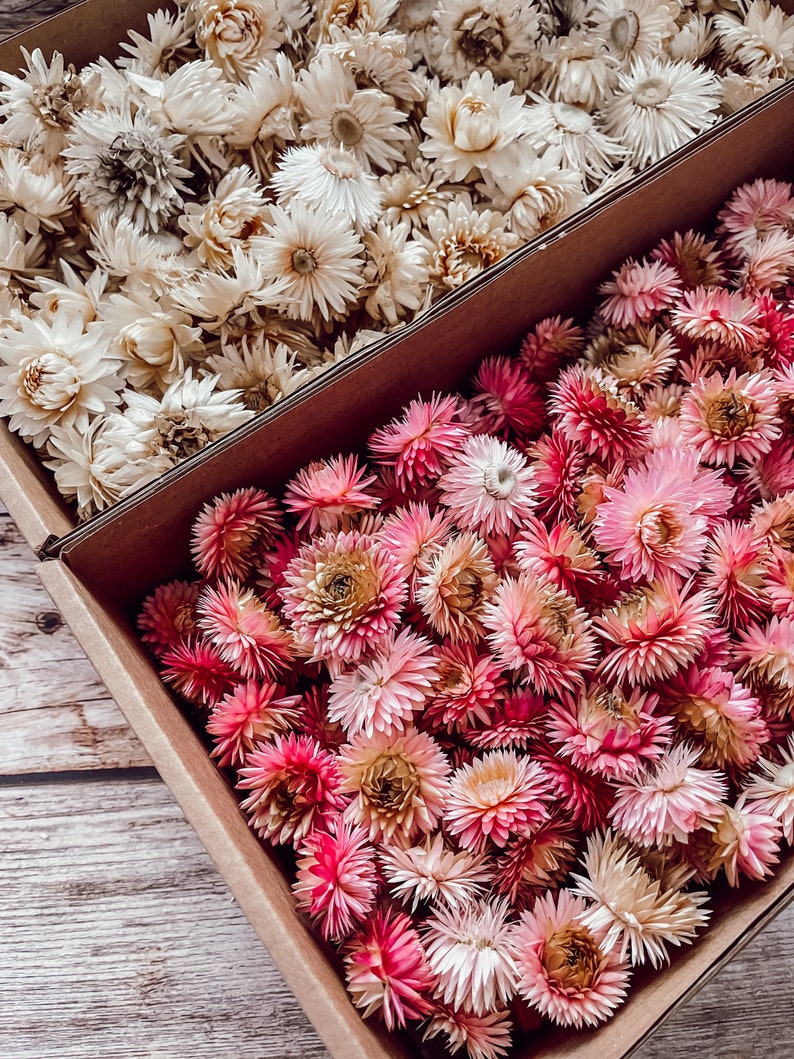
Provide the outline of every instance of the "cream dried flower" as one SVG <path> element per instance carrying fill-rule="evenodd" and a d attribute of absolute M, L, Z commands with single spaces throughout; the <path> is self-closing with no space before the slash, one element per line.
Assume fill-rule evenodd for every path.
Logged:
<path fill-rule="evenodd" d="M 419 158 L 410 167 L 406 166 L 398 169 L 392 174 L 385 174 L 380 177 L 380 185 L 383 193 L 382 210 L 383 219 L 391 225 L 405 220 L 413 227 L 424 227 L 431 214 L 446 207 L 455 195 L 454 188 L 444 185 L 443 177 L 427 162 Z"/>
<path fill-rule="evenodd" d="M 320 211 L 334 215 L 341 214 L 360 232 L 372 227 L 380 216 L 382 195 L 377 178 L 365 169 L 360 159 L 353 153 L 343 148 L 318 143 L 310 146 L 290 148 L 281 158 L 269 184 L 277 193 L 279 205 L 286 207 L 291 200 L 297 199 Z"/>
<path fill-rule="evenodd" d="M 678 33 L 666 43 L 666 52 L 673 60 L 683 60 L 695 63 L 708 57 L 714 48 L 716 40 L 713 21 L 697 11 L 693 11 L 685 15 L 679 25 Z"/>
<path fill-rule="evenodd" d="M 617 139 L 604 134 L 598 127 L 593 116 L 583 108 L 560 102 L 553 102 L 543 95 L 532 93 L 533 105 L 527 108 L 527 142 L 539 153 L 550 147 L 561 149 L 561 163 L 565 168 L 580 172 L 585 180 L 589 191 L 593 187 L 601 185 L 625 159 L 627 151 Z"/>
<path fill-rule="evenodd" d="M 347 32 L 340 39 L 325 47 L 340 58 L 347 69 L 352 73 L 357 85 L 361 88 L 376 88 L 394 98 L 403 110 L 411 104 L 424 102 L 426 87 L 421 76 L 407 56 L 407 43 L 404 35 L 396 32 Z"/>
<path fill-rule="evenodd" d="M 139 470 L 128 461 L 126 455 L 103 439 L 108 424 L 103 416 L 95 417 L 84 431 L 71 426 L 53 425 L 46 444 L 49 458 L 44 460 L 44 465 L 53 471 L 59 491 L 67 498 L 76 502 L 78 520 L 82 521 L 117 502 L 128 491 L 133 488 L 139 479 Z"/>
<path fill-rule="evenodd" d="M 194 316 L 206 330 L 216 333 L 223 328 L 238 333 L 259 325 L 261 321 L 262 311 L 277 306 L 286 285 L 270 278 L 264 263 L 252 245 L 252 253 L 246 253 L 237 246 L 232 246 L 232 268 L 227 272 L 197 271 L 171 291 L 171 296 L 175 305 Z"/>
<path fill-rule="evenodd" d="M 171 11 L 161 9 L 147 14 L 148 36 L 131 29 L 128 33 L 131 42 L 122 42 L 121 47 L 126 54 L 117 60 L 118 67 L 153 77 L 173 72 L 177 61 L 182 60 L 192 43 L 192 33 L 189 29 L 185 10 Z"/>
<path fill-rule="evenodd" d="M 541 6 L 534 4 L 521 4 L 511 0 L 444 0 L 436 6 L 434 16 L 438 31 L 432 58 L 432 69 L 447 80 L 463 81 L 473 72 L 491 71 L 501 80 L 514 80 L 523 88 L 533 79 L 538 65 L 537 50 L 541 33 Z"/>
<path fill-rule="evenodd" d="M 540 87 L 552 100 L 582 107 L 591 112 L 601 105 L 616 83 L 617 58 L 608 52 L 600 39 L 589 36 L 582 30 L 572 30 L 567 36 L 557 38 L 541 53 L 544 65 L 540 79 Z"/>
<path fill-rule="evenodd" d="M 8 213 L 0 211 L 0 287 L 6 287 L 14 277 L 37 271 L 44 266 L 44 243 L 39 235 L 31 235 L 25 230 L 24 217 L 20 212 Z"/>
<path fill-rule="evenodd" d="M 247 84 L 237 87 L 229 103 L 229 126 L 225 139 L 230 146 L 247 153 L 247 159 L 262 180 L 270 174 L 274 152 L 281 149 L 298 138 L 298 125 L 295 115 L 295 71 L 287 56 L 279 52 L 272 62 L 263 61 L 250 73 Z"/>
<path fill-rule="evenodd" d="M 478 188 L 504 216 L 509 229 L 523 240 L 528 240 L 552 227 L 577 210 L 584 204 L 585 197 L 580 173 L 562 166 L 562 149 L 549 147 L 540 157 L 529 147 L 515 147 L 513 161 L 506 174 L 495 177 L 487 175 L 484 184 L 479 184 Z"/>
<path fill-rule="evenodd" d="M 277 0 L 191 0 L 187 10 L 195 20 L 196 43 L 229 81 L 243 81 L 260 60 L 273 57 L 285 39 Z"/>
<path fill-rule="evenodd" d="M 794 72 L 794 17 L 768 0 L 744 0 L 738 4 L 739 16 L 730 11 L 719 12 L 714 18 L 714 27 L 718 38 L 720 50 L 730 65 L 738 64 L 743 72 L 754 77 L 791 77 Z"/>
<path fill-rule="evenodd" d="M 215 136 L 223 136 L 228 129 L 231 107 L 232 86 L 225 81 L 221 72 L 209 60 L 195 60 L 182 65 L 162 79 L 147 77 L 130 71 L 127 78 L 140 97 L 143 107 L 155 122 L 165 130 L 184 136 L 189 143 Z"/>
<path fill-rule="evenodd" d="M 233 264 L 233 248 L 238 247 L 244 251 L 249 251 L 251 237 L 264 233 L 266 223 L 269 219 L 269 207 L 263 195 L 262 189 L 251 170 L 245 165 L 230 170 L 220 181 L 207 204 L 187 203 L 185 214 L 179 218 L 179 224 L 185 233 L 185 245 L 195 249 L 201 262 L 211 269 L 219 271 L 227 269 Z"/>
<path fill-rule="evenodd" d="M 428 278 L 428 256 L 426 248 L 410 236 L 410 228 L 404 221 L 393 228 L 381 221 L 375 229 L 364 234 L 363 241 L 366 252 L 366 262 L 363 268 L 365 309 L 374 320 L 381 321 L 390 327 L 396 327 L 402 318 L 418 311 L 424 302 Z"/>
<path fill-rule="evenodd" d="M 675 37 L 677 30 L 675 18 L 679 10 L 678 2 L 650 0 L 599 0 L 588 9 L 586 17 L 587 36 L 602 41 L 610 52 L 625 66 L 638 59 L 649 60 L 659 55 L 665 43 Z"/>
<path fill-rule="evenodd" d="M 516 234 L 506 230 L 503 214 L 492 210 L 475 211 L 469 195 L 461 195 L 449 205 L 445 212 L 437 211 L 427 219 L 428 234 L 417 233 L 419 239 L 426 247 L 430 256 L 429 278 L 434 285 L 442 290 L 453 290 L 491 265 L 502 260 L 510 251 L 520 245 L 521 240 Z"/>
<path fill-rule="evenodd" d="M 192 270 L 187 262 L 182 241 L 174 236 L 149 234 L 140 230 L 129 217 L 118 218 L 111 210 L 105 210 L 98 215 L 90 231 L 91 244 L 87 252 L 101 270 L 112 276 L 124 290 L 141 289 L 152 293 L 153 297 L 160 297 L 176 284 L 184 281 Z"/>
<path fill-rule="evenodd" d="M 255 412 L 262 411 L 307 383 L 315 375 L 315 370 L 300 366 L 296 359 L 296 353 L 284 344 L 271 342 L 263 331 L 242 334 L 236 341 L 227 341 L 222 347 L 221 352 L 208 357 L 205 363 L 207 369 L 219 375 L 218 388 L 222 390 L 238 390 L 241 394 L 241 400 L 245 407 Z"/>
<path fill-rule="evenodd" d="M 31 292 L 30 302 L 42 311 L 45 317 L 51 320 L 60 309 L 66 309 L 71 317 L 78 316 L 87 324 L 97 319 L 100 315 L 99 306 L 107 285 L 108 277 L 102 270 L 94 269 L 86 280 L 65 261 L 61 260 L 59 269 L 62 280 L 46 275 L 37 275 L 34 280 L 39 292 Z"/>
<path fill-rule="evenodd" d="M 0 148 L 0 209 L 12 208 L 20 212 L 26 231 L 34 235 L 42 228 L 48 231 L 63 232 L 63 219 L 71 210 L 71 190 L 70 183 L 61 169 L 44 165 L 34 169 L 31 163 L 23 152 L 13 148 Z"/>
<path fill-rule="evenodd" d="M 319 36 L 320 40 L 336 39 L 340 34 L 346 37 L 351 33 L 379 33 L 386 28 L 400 0 L 321 0 L 315 7 L 315 20 L 314 30 Z"/>

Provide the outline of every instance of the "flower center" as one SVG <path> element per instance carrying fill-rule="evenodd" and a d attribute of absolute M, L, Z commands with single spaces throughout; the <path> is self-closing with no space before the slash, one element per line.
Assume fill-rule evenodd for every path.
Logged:
<path fill-rule="evenodd" d="M 719 437 L 730 438 L 740 436 L 753 427 L 755 422 L 754 404 L 740 391 L 725 389 L 706 403 L 705 418 L 710 430 Z"/>
<path fill-rule="evenodd" d="M 60 351 L 50 351 L 32 359 L 25 368 L 20 381 L 21 389 L 29 402 L 36 406 L 49 411 L 66 411 L 73 403 L 81 387 L 80 379 L 69 359 Z"/>
<path fill-rule="evenodd" d="M 597 976 L 601 961 L 601 953 L 591 933 L 586 928 L 578 926 L 568 926 L 555 932 L 546 942 L 543 952 L 543 961 L 547 976 L 563 989 L 578 991 L 590 988 Z"/>
<path fill-rule="evenodd" d="M 633 100 L 638 106 L 646 108 L 654 108 L 659 106 L 667 100 L 670 94 L 670 86 L 663 78 L 653 77 L 647 79 L 635 88 L 632 96 Z"/>
<path fill-rule="evenodd" d="M 486 65 L 490 62 L 498 61 L 504 53 L 506 41 L 503 26 L 497 17 L 476 12 L 467 14 L 456 28 L 457 45 L 463 54 L 475 65 Z"/>
<path fill-rule="evenodd" d="M 343 180 L 357 179 L 361 174 L 361 166 L 356 157 L 342 150 L 334 148 L 327 148 L 320 156 L 320 163 L 327 172 L 338 179 Z"/>
<path fill-rule="evenodd" d="M 554 103 L 551 108 L 552 114 L 559 130 L 563 132 L 575 135 L 586 135 L 592 130 L 592 117 L 585 111 L 580 108 L 564 103 Z"/>
<path fill-rule="evenodd" d="M 469 569 L 462 569 L 456 580 L 457 596 L 457 609 L 465 613 L 476 610 L 482 600 L 483 588 L 483 581 L 477 573 Z"/>
<path fill-rule="evenodd" d="M 674 543 L 678 536 L 678 526 L 670 512 L 663 509 L 650 509 L 640 517 L 637 528 L 639 538 L 645 548 L 651 551 L 663 548 L 672 541 Z"/>
<path fill-rule="evenodd" d="M 495 499 L 505 499 L 513 493 L 516 485 L 516 475 L 508 465 L 488 466 L 484 473 L 484 487 L 486 492 Z"/>
<path fill-rule="evenodd" d="M 794 788 L 794 761 L 780 768 L 775 775 L 775 783 L 778 785 L 791 788 Z"/>
<path fill-rule="evenodd" d="M 397 814 L 409 807 L 419 787 L 418 778 L 414 767 L 402 758 L 389 756 L 380 759 L 373 764 L 362 779 L 361 789 L 368 802 L 387 814 Z"/>
<path fill-rule="evenodd" d="M 459 150 L 471 152 L 485 150 L 493 146 L 498 137 L 500 125 L 498 116 L 488 102 L 477 96 L 467 95 L 460 102 L 452 119 L 453 137 L 454 144 Z"/>
<path fill-rule="evenodd" d="M 317 270 L 317 263 L 315 258 L 309 250 L 304 248 L 299 248 L 292 252 L 292 264 L 294 271 L 301 275 L 308 275 Z"/>
<path fill-rule="evenodd" d="M 638 40 L 640 28 L 640 19 L 634 11 L 625 10 L 611 23 L 609 34 L 614 45 L 621 51 L 625 53 L 632 49 Z"/>
<path fill-rule="evenodd" d="M 331 124 L 332 135 L 337 141 L 349 147 L 354 146 L 362 140 L 364 133 L 364 129 L 361 123 L 350 111 L 340 110 L 333 117 Z"/>

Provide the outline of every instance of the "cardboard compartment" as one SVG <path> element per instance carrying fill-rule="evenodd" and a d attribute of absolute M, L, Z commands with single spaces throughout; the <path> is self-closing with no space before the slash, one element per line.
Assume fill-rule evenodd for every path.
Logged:
<path fill-rule="evenodd" d="M 455 385 L 484 353 L 510 345 L 520 336 L 527 320 L 568 306 L 624 256 L 622 246 L 632 246 L 633 231 L 652 218 L 658 195 L 667 228 L 678 225 L 678 199 L 682 202 L 681 225 L 688 224 L 684 201 L 713 208 L 721 197 L 712 190 L 719 181 L 716 172 L 702 175 L 701 195 L 693 197 L 673 175 L 697 147 L 713 143 L 767 115 L 768 138 L 753 136 L 759 173 L 768 169 L 777 144 L 790 142 L 793 82 L 737 113 L 578 214 L 524 245 L 460 290 L 448 294 L 424 316 L 392 335 L 382 338 L 304 388 L 103 513 L 76 528 L 74 511 L 58 494 L 50 473 L 40 465 L 37 455 L 0 421 L 0 493 L 34 549 L 53 556 L 79 548 L 97 532 L 99 542 L 135 527 L 160 548 L 162 511 L 181 506 L 186 513 L 193 493 L 192 474 L 199 476 L 211 493 L 246 481 L 248 459 L 259 452 L 274 481 L 314 454 L 318 433 L 339 432 L 338 448 L 348 436 L 362 438 L 367 426 L 358 412 L 366 407 L 367 424 L 375 425 L 393 395 L 396 403 L 418 391 Z M 147 12 L 174 5 L 167 0 L 84 0 L 79 5 L 0 45 L 0 69 L 17 70 L 21 63 L 20 48 L 41 48 L 47 56 L 55 47 L 77 66 L 99 55 L 115 58 L 128 29 L 145 30 Z M 740 172 L 748 155 L 726 151 L 727 173 Z M 296 423 L 312 423 L 304 444 L 295 444 Z M 780 0 L 779 6 L 794 12 L 794 0 Z M 773 117 L 766 112 L 777 101 L 781 103 Z M 358 434 L 349 424 L 360 417 Z M 347 392 L 359 394 L 352 407 Z"/>

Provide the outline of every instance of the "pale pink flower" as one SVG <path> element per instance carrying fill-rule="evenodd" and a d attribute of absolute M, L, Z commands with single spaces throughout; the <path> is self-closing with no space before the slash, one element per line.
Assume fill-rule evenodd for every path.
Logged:
<path fill-rule="evenodd" d="M 753 182 L 742 185 L 731 195 L 718 215 L 723 243 L 729 251 L 738 256 L 742 256 L 761 238 L 770 231 L 780 228 L 789 229 L 794 225 L 794 201 L 791 184 L 775 180 L 758 179 Z"/>
<path fill-rule="evenodd" d="M 682 401 L 680 419 L 681 434 L 686 443 L 697 448 L 701 460 L 706 463 L 732 467 L 737 460 L 754 460 L 770 450 L 772 443 L 781 433 L 775 385 L 770 373 L 737 375 L 733 368 L 725 379 L 717 372 L 695 381 Z"/>
<path fill-rule="evenodd" d="M 685 292 L 671 315 L 672 326 L 679 333 L 694 342 L 716 341 L 731 350 L 746 352 L 752 349 L 757 343 L 759 336 L 757 326 L 759 312 L 753 301 L 744 297 L 741 292 L 731 291 L 722 287 L 700 287 Z"/>
<path fill-rule="evenodd" d="M 411 503 L 406 506 L 398 508 L 387 517 L 377 535 L 377 541 L 398 560 L 402 576 L 408 580 L 410 589 L 410 599 L 414 598 L 417 575 L 426 569 L 430 556 L 445 545 L 452 535 L 454 528 L 451 518 L 442 508 L 432 512 L 426 502 Z"/>
<path fill-rule="evenodd" d="M 740 628 L 765 613 L 769 605 L 765 585 L 767 544 L 751 524 L 726 521 L 715 529 L 708 543 L 704 558 L 705 574 L 702 582 L 715 599 L 720 617 L 729 627 Z"/>
<path fill-rule="evenodd" d="M 352 531 L 348 533 L 327 534 L 304 545 L 285 571 L 285 585 L 281 591 L 285 618 L 291 624 L 298 646 L 315 660 L 326 659 L 335 662 L 356 661 L 362 654 L 375 648 L 395 628 L 407 594 L 407 587 L 395 558 L 370 537 Z"/>
<path fill-rule="evenodd" d="M 483 749 L 506 747 L 526 748 L 528 744 L 542 736 L 543 732 L 542 720 L 548 705 L 542 695 L 523 689 L 501 698 L 493 704 L 491 716 L 487 727 L 482 730 L 469 730 L 466 735 L 468 745 Z"/>
<path fill-rule="evenodd" d="M 459 842 L 464 848 L 479 852 L 488 841 L 503 848 L 513 833 L 532 834 L 549 815 L 547 806 L 550 796 L 542 768 L 535 761 L 510 749 L 497 749 L 489 752 L 453 773 L 446 803 L 445 824 L 449 835 L 459 836 Z"/>
<path fill-rule="evenodd" d="M 584 349 L 584 334 L 581 328 L 575 325 L 574 320 L 556 316 L 542 319 L 526 336 L 519 351 L 520 358 L 529 370 L 533 379 L 540 383 L 549 382 L 559 371 L 561 366 Z"/>
<path fill-rule="evenodd" d="M 522 525 L 535 506 L 534 473 L 525 456 L 507 443 L 489 435 L 474 435 L 467 438 L 450 461 L 448 468 L 439 481 L 442 503 L 448 507 L 453 518 L 461 528 L 487 534 L 505 534 L 510 527 Z"/>
<path fill-rule="evenodd" d="M 447 641 L 436 649 L 436 672 L 434 682 L 424 714 L 424 720 L 431 725 L 445 726 L 450 733 L 454 730 L 467 731 L 476 720 L 486 725 L 490 722 L 495 704 L 502 698 L 506 682 L 499 667 L 489 655 L 478 654 L 476 647 L 468 642 L 456 644 Z"/>
<path fill-rule="evenodd" d="M 781 292 L 790 281 L 794 270 L 794 236 L 781 229 L 769 233 L 762 238 L 749 250 L 735 280 L 744 294 L 754 297 L 763 292 L 773 291 Z"/>
<path fill-rule="evenodd" d="M 240 684 L 214 705 L 206 725 L 207 731 L 212 736 L 215 746 L 210 756 L 217 758 L 219 767 L 236 767 L 242 764 L 246 756 L 255 746 L 256 742 L 265 742 L 277 733 L 288 731 L 298 716 L 295 708 L 300 701 L 300 696 L 286 694 L 285 689 L 274 684 L 250 681 Z"/>
<path fill-rule="evenodd" d="M 646 767 L 636 775 L 618 781 L 616 788 L 616 798 L 609 814 L 610 819 L 629 840 L 641 846 L 665 846 L 677 841 L 685 843 L 692 832 L 719 819 L 724 809 L 724 800 L 727 793 L 727 782 L 722 772 L 694 768 L 702 752 L 685 745 L 672 747 L 662 760 Z"/>
<path fill-rule="evenodd" d="M 618 392 L 616 384 L 597 369 L 575 366 L 562 373 L 551 389 L 550 408 L 554 424 L 570 441 L 579 444 L 587 454 L 611 462 L 623 457 L 633 457 L 641 452 L 649 437 L 651 427 L 637 407 Z"/>
<path fill-rule="evenodd" d="M 613 789 L 604 779 L 591 772 L 587 772 L 557 755 L 550 745 L 537 744 L 533 749 L 533 758 L 541 764 L 546 775 L 553 798 L 555 810 L 562 813 L 564 817 L 585 833 L 605 824 L 608 811 L 614 798 Z"/>
<path fill-rule="evenodd" d="M 740 794 L 742 799 L 761 811 L 774 817 L 781 825 L 784 837 L 789 845 L 794 845 L 794 732 L 788 736 L 787 745 L 778 747 L 774 758 L 762 758 L 757 762 L 758 770 L 749 777 L 749 781 Z"/>
<path fill-rule="evenodd" d="M 574 521 L 577 515 L 576 504 L 588 459 L 576 442 L 571 440 L 562 432 L 553 429 L 549 434 L 542 437 L 528 450 L 534 471 L 537 496 L 537 512 L 547 517 L 553 522 L 565 520 Z"/>
<path fill-rule="evenodd" d="M 518 992 L 525 1001 L 554 1023 L 564 1026 L 594 1026 L 607 1019 L 624 1000 L 629 976 L 628 966 L 615 950 L 604 945 L 605 928 L 595 933 L 582 924 L 582 917 L 588 908 L 586 900 L 561 889 L 557 894 L 548 893 L 538 897 L 531 911 L 525 911 L 513 934 L 513 940 L 519 977 Z"/>
<path fill-rule="evenodd" d="M 655 317 L 679 301 L 681 294 L 681 281 L 677 270 L 660 260 L 638 262 L 631 257 L 614 273 L 612 279 L 600 285 L 598 293 L 609 296 L 599 305 L 599 311 L 606 321 L 614 327 L 623 328 L 642 323 L 651 323 Z"/>
<path fill-rule="evenodd" d="M 428 836 L 422 844 L 403 849 L 398 846 L 380 847 L 379 856 L 391 894 L 406 903 L 410 902 L 413 913 L 423 901 L 443 902 L 450 908 L 461 907 L 482 894 L 494 878 L 489 858 L 483 853 L 473 853 L 466 850 L 455 852 L 445 846 L 443 835 L 439 830 L 432 838 Z"/>
<path fill-rule="evenodd" d="M 231 690 L 239 681 L 239 674 L 224 659 L 216 646 L 200 638 L 191 636 L 166 650 L 160 660 L 163 667 L 161 674 L 164 681 L 174 687 L 177 692 L 194 704 L 207 707 L 212 706 Z"/>
<path fill-rule="evenodd" d="M 244 677 L 270 679 L 278 672 L 289 668 L 293 657 L 291 637 L 278 618 L 250 589 L 245 589 L 232 580 L 213 586 L 207 585 L 202 591 L 197 604 L 198 626 L 209 640 L 218 648 L 222 657 Z"/>
<path fill-rule="evenodd" d="M 585 543 L 579 531 L 566 521 L 561 521 L 550 528 L 538 519 L 530 516 L 514 543 L 514 550 L 520 570 L 534 574 L 552 583 L 558 588 L 579 600 L 598 584 L 605 573 L 594 553 Z"/>
<path fill-rule="evenodd" d="M 487 601 L 491 598 L 499 582 L 487 544 L 473 533 L 464 532 L 457 535 L 429 557 L 426 571 L 419 578 L 416 597 L 424 615 L 438 634 L 454 641 L 479 639 L 483 632 L 482 619 Z"/>
<path fill-rule="evenodd" d="M 450 765 L 438 745 L 429 735 L 410 729 L 396 736 L 387 736 L 380 732 L 368 737 L 361 733 L 340 750 L 338 765 L 343 778 L 341 790 L 353 797 L 346 814 L 356 822 L 368 827 L 371 839 L 412 838 L 418 833 L 426 833 L 433 830 L 442 814 L 448 795 Z"/>
<path fill-rule="evenodd" d="M 197 570 L 205 577 L 245 579 L 251 571 L 262 545 L 266 545 L 280 529 L 280 513 L 276 502 L 261 489 L 245 488 L 221 496 L 205 505 L 193 525 L 191 537 L 191 550 Z"/>
<path fill-rule="evenodd" d="M 481 1015 L 507 1005 L 514 994 L 516 982 L 516 971 L 511 940 L 514 927 L 509 921 L 510 907 L 506 900 L 492 901 L 471 901 L 459 908 L 437 908 L 423 925 L 423 938 L 429 966 L 439 981 L 434 995 L 443 1003 Z"/>
<path fill-rule="evenodd" d="M 298 529 L 306 528 L 308 535 L 349 528 L 349 516 L 376 508 L 379 502 L 377 497 L 366 489 L 376 481 L 375 476 L 368 476 L 365 469 L 359 466 L 355 455 L 335 457 L 327 461 L 314 461 L 301 470 L 287 485 L 284 502 L 289 511 L 299 516 Z"/>
<path fill-rule="evenodd" d="M 740 680 L 747 682 L 760 700 L 767 718 L 785 718 L 787 713 L 794 713 L 794 619 L 773 617 L 765 627 L 755 623 L 738 632 L 738 640 L 735 646 L 735 660 L 740 666 L 737 675 Z"/>
<path fill-rule="evenodd" d="M 239 771 L 239 789 L 252 792 L 241 802 L 241 808 L 249 814 L 251 827 L 261 836 L 276 845 L 300 842 L 314 827 L 321 826 L 325 819 L 339 812 L 346 804 L 340 788 L 341 779 L 336 757 L 310 737 L 293 733 L 285 737 L 278 734 L 272 743 L 259 745 L 247 755 L 244 766 Z"/>
<path fill-rule="evenodd" d="M 751 520 L 758 534 L 765 538 L 769 544 L 788 550 L 794 550 L 794 490 L 764 503 L 757 508 L 753 510 Z"/>
<path fill-rule="evenodd" d="M 693 514 L 706 516 L 711 527 L 723 521 L 727 512 L 735 508 L 735 484 L 729 481 L 721 468 L 713 470 L 700 465 L 697 452 L 682 445 L 672 448 L 649 452 L 644 456 L 643 465 L 648 471 L 663 473 L 671 484 L 685 482 L 692 487 Z"/>
<path fill-rule="evenodd" d="M 543 394 L 523 363 L 519 359 L 501 356 L 484 358 L 480 364 L 473 380 L 474 395 L 472 403 L 482 419 L 483 432 L 508 438 L 511 433 L 522 439 L 536 436 L 543 427 L 546 417 Z"/>
<path fill-rule="evenodd" d="M 511 1029 L 510 1014 L 508 1010 L 497 1010 L 478 1015 L 471 1012 L 435 1002 L 430 1013 L 429 1020 L 422 1039 L 427 1040 L 443 1034 L 447 1039 L 449 1052 L 456 1053 L 464 1049 L 469 1059 L 503 1059 L 508 1053 L 511 1043 Z"/>
<path fill-rule="evenodd" d="M 740 883 L 739 874 L 759 881 L 773 874 L 772 866 L 779 862 L 779 847 L 782 836 L 782 824 L 773 816 L 765 813 L 758 804 L 745 805 L 740 803 L 733 807 L 725 806 L 721 817 L 711 823 L 704 838 L 708 852 L 707 870 L 714 875 L 720 868 L 724 869 L 729 885 L 736 888 Z"/>
<path fill-rule="evenodd" d="M 159 586 L 145 599 L 137 620 L 138 628 L 141 632 L 141 638 L 155 656 L 161 657 L 166 650 L 176 646 L 196 632 L 196 606 L 200 589 L 200 583 L 175 580 Z"/>
<path fill-rule="evenodd" d="M 772 547 L 766 564 L 766 592 L 772 612 L 780 618 L 794 618 L 794 552 Z"/>
<path fill-rule="evenodd" d="M 377 869 L 375 861 L 375 851 L 363 829 L 351 824 L 341 816 L 329 818 L 324 829 L 313 830 L 298 847 L 297 874 L 293 886 L 297 907 L 308 914 L 319 925 L 324 938 L 338 941 L 351 933 L 355 925 L 366 918 L 374 907 L 377 889 Z"/>
<path fill-rule="evenodd" d="M 578 686 L 595 662 L 597 643 L 592 633 L 590 619 L 573 598 L 532 573 L 522 573 L 518 579 L 507 578 L 499 584 L 492 602 L 485 607 L 484 623 L 488 632 L 488 641 L 495 659 L 504 668 L 518 673 L 540 691 L 556 692 Z"/>
<path fill-rule="evenodd" d="M 434 988 L 435 976 L 430 969 L 418 935 L 407 915 L 378 910 L 349 941 L 345 958 L 345 970 L 348 990 L 356 1007 L 362 1009 L 364 1018 L 378 1012 L 389 1030 L 405 1026 L 407 1021 L 421 1018 L 429 1012 L 430 1004 L 427 998 Z"/>
<path fill-rule="evenodd" d="M 671 717 L 654 713 L 658 703 L 658 696 L 633 688 L 627 697 L 618 686 L 610 687 L 595 683 L 575 695 L 565 694 L 559 704 L 553 705 L 546 718 L 546 727 L 550 740 L 559 745 L 558 754 L 571 760 L 576 766 L 609 779 L 621 779 L 636 774 L 644 763 L 657 761 L 671 742 Z"/>
<path fill-rule="evenodd" d="M 552 816 L 539 827 L 531 836 L 519 835 L 512 837 L 496 861 L 494 873 L 494 883 L 498 892 L 509 896 L 510 902 L 517 907 L 528 907 L 538 892 L 556 888 L 567 875 L 576 857 L 576 833 L 572 825 L 558 816 Z"/>
<path fill-rule="evenodd" d="M 369 440 L 369 448 L 378 462 L 394 468 L 397 482 L 405 489 L 434 482 L 460 447 L 468 432 L 458 418 L 458 399 L 451 395 L 434 395 L 430 401 L 414 400 L 407 407 L 401 416 L 373 433 Z"/>
<path fill-rule="evenodd" d="M 342 724 L 349 738 L 362 731 L 370 737 L 376 732 L 392 735 L 400 734 L 410 722 L 414 712 L 420 710 L 430 693 L 437 671 L 437 664 L 429 641 L 406 628 L 382 642 L 374 654 L 359 662 L 355 668 L 337 674 L 331 684 L 328 708 L 329 719 Z"/>

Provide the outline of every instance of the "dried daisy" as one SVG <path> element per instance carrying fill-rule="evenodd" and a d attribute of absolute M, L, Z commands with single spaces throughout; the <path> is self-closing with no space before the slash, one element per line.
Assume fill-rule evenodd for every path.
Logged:
<path fill-rule="evenodd" d="M 454 852 L 446 847 L 440 830 L 432 838 L 428 836 L 422 844 L 404 849 L 397 847 L 380 847 L 379 857 L 391 894 L 406 904 L 410 903 L 413 913 L 422 902 L 444 903 L 449 908 L 461 908 L 483 893 L 492 880 L 493 872 L 486 856 L 465 851 Z"/>
<path fill-rule="evenodd" d="M 731 468 L 737 460 L 754 460 L 770 450 L 781 431 L 774 381 L 768 373 L 738 374 L 732 369 L 725 378 L 717 372 L 695 381 L 682 401 L 680 423 L 683 439 L 698 449 L 703 462 L 715 465 L 724 464 Z"/>
<path fill-rule="evenodd" d="M 235 767 L 243 764 L 247 755 L 260 743 L 266 742 L 278 733 L 287 733 L 297 717 L 296 707 L 301 697 L 286 695 L 284 689 L 274 684 L 264 684 L 253 680 L 240 684 L 214 705 L 207 721 L 206 727 L 215 744 L 210 756 L 217 758 L 219 767 Z"/>
<path fill-rule="evenodd" d="M 376 177 L 365 169 L 359 158 L 348 149 L 318 144 L 290 148 L 285 152 L 271 178 L 270 185 L 277 192 L 279 204 L 285 206 L 294 199 L 299 199 L 315 209 L 337 216 L 345 216 L 352 227 L 361 232 L 371 227 L 380 217 L 382 193 Z"/>
<path fill-rule="evenodd" d="M 230 81 L 244 81 L 247 75 L 261 60 L 272 58 L 285 39 L 278 2 L 274 0 L 190 0 L 186 10 L 195 20 L 196 43 Z"/>
<path fill-rule="evenodd" d="M 309 535 L 346 528 L 350 516 L 362 511 L 375 510 L 379 500 L 368 488 L 376 482 L 375 476 L 367 475 L 365 468 L 361 467 L 354 456 L 338 456 L 326 461 L 313 462 L 303 468 L 287 485 L 285 496 L 286 509 L 298 517 L 298 530 L 306 529 Z"/>
<path fill-rule="evenodd" d="M 521 242 L 519 237 L 505 229 L 503 214 L 490 210 L 476 211 L 469 196 L 461 195 L 448 205 L 446 209 L 434 212 L 427 219 L 427 235 L 419 231 L 418 237 L 429 253 L 429 280 L 442 291 L 456 289 L 488 267 L 500 261 Z"/>
<path fill-rule="evenodd" d="M 186 245 L 195 249 L 202 264 L 219 271 L 226 269 L 233 263 L 232 247 L 236 246 L 245 251 L 250 250 L 250 237 L 263 234 L 269 217 L 269 208 L 263 196 L 262 190 L 253 173 L 246 165 L 230 169 L 220 181 L 207 204 L 188 203 L 179 223 L 184 232 Z"/>
<path fill-rule="evenodd" d="M 597 0 L 586 8 L 585 23 L 592 36 L 603 43 L 610 53 L 625 67 L 635 60 L 649 60 L 659 55 L 663 45 L 676 36 L 677 28 L 672 9 L 665 5 L 658 5 L 652 0 Z"/>
<path fill-rule="evenodd" d="M 474 435 L 465 439 L 438 482 L 442 500 L 459 526 L 485 534 L 505 533 L 511 525 L 520 526 L 533 510 L 535 502 L 534 474 L 527 460 L 520 452 L 501 440 L 485 435 Z"/>

